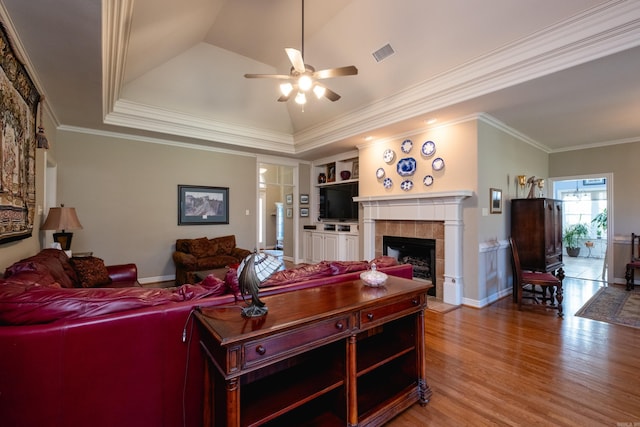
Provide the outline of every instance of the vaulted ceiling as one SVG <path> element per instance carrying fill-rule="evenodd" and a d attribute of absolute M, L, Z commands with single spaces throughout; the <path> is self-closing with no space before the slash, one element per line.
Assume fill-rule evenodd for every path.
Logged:
<path fill-rule="evenodd" d="M 1 0 L 1 18 L 18 39 L 23 56 L 45 96 L 47 109 L 59 128 L 122 133 L 147 138 L 308 158 L 353 148 L 370 136 L 377 138 L 402 138 L 406 133 L 429 127 L 424 120 L 437 117 L 438 125 L 479 114 L 549 152 L 640 140 L 640 84 L 637 77 L 640 66 L 640 2 L 633 0 L 482 0 L 305 0 L 303 40 L 301 0 L 6 0 Z M 324 80 L 325 85 L 342 96 L 341 100 L 312 99 L 303 107 L 292 101 L 277 102 L 279 80 L 243 78 L 246 73 L 288 74 L 291 65 L 283 48 L 301 49 L 304 40 L 304 61 L 318 69 L 355 65 L 359 75 Z M 389 44 L 395 53 L 378 63 L 372 53 Z"/>

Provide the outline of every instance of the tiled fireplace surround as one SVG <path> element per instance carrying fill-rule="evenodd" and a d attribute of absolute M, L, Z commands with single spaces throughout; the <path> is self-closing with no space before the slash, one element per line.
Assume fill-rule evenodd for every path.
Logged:
<path fill-rule="evenodd" d="M 382 255 L 382 235 L 392 236 L 436 239 L 436 295 L 446 303 L 456 305 L 461 305 L 464 283 L 462 273 L 463 233 L 464 225 L 462 207 L 463 200 L 473 194 L 471 190 L 460 190 L 447 192 L 358 197 L 354 199 L 362 204 L 364 209 L 363 230 L 364 254 L 366 260 Z"/>

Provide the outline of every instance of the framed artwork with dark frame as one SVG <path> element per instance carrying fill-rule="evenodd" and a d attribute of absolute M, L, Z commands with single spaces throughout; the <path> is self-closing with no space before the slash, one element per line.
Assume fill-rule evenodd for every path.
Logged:
<path fill-rule="evenodd" d="M 490 214 L 502 214 L 502 189 L 490 188 Z"/>
<path fill-rule="evenodd" d="M 293 203 L 293 194 L 286 194 L 285 198 L 286 200 L 286 204 L 288 205 L 292 205 Z"/>
<path fill-rule="evenodd" d="M 228 224 L 229 224 L 229 187 L 218 187 L 183 185 L 178 185 L 178 225 Z"/>
<path fill-rule="evenodd" d="M 300 204 L 307 205 L 305 204 L 309 204 L 309 195 L 307 194 L 300 194 Z"/>
<path fill-rule="evenodd" d="M 300 217 L 308 217 L 309 215 L 309 209 L 307 208 L 300 208 Z"/>

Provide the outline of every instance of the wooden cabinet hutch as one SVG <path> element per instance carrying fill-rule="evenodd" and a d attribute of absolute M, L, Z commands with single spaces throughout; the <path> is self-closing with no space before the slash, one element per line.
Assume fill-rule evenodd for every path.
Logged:
<path fill-rule="evenodd" d="M 516 243 L 522 269 L 531 271 L 550 272 L 557 275 L 563 266 L 562 241 L 563 219 L 563 210 L 562 201 L 548 198 L 530 198 L 528 199 L 512 199 L 511 204 L 511 236 Z"/>

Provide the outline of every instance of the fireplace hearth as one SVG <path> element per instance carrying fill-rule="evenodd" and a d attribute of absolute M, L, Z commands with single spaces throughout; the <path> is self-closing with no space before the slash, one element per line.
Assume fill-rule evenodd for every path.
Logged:
<path fill-rule="evenodd" d="M 402 264 L 411 264 L 413 268 L 413 278 L 431 281 L 435 286 L 429 290 L 429 295 L 436 296 L 435 278 L 436 276 L 436 239 L 415 238 L 385 235 L 383 238 L 383 255 L 394 257 Z"/>

